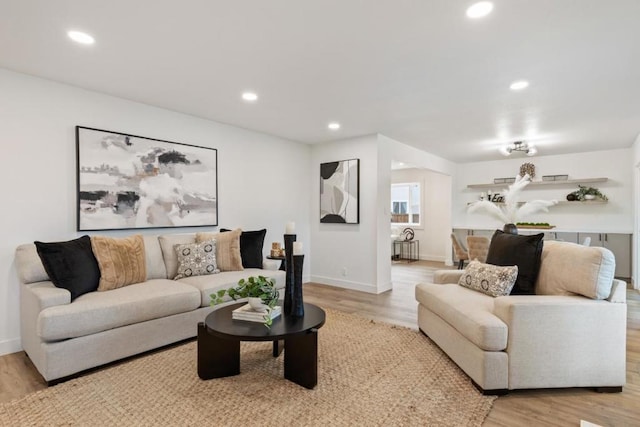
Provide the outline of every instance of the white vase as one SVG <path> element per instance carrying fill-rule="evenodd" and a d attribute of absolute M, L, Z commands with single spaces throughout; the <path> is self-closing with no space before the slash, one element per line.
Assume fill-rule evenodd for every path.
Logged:
<path fill-rule="evenodd" d="M 251 307 L 254 311 L 262 312 L 266 312 L 269 307 L 269 306 L 263 303 L 261 298 L 257 297 L 248 297 L 248 302 Z"/>
<path fill-rule="evenodd" d="M 593 200 L 597 197 L 594 195 L 590 194 L 586 194 L 585 196 L 584 194 L 584 199 L 587 200 Z"/>

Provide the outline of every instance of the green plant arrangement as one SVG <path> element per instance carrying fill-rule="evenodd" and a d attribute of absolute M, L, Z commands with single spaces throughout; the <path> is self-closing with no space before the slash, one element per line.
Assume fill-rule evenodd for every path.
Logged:
<path fill-rule="evenodd" d="M 220 290 L 215 293 L 210 295 L 211 299 L 210 305 L 214 306 L 223 302 L 223 297 L 227 295 L 234 300 L 245 298 L 260 298 L 262 303 L 268 306 L 264 319 L 264 323 L 267 327 L 271 326 L 272 322 L 270 315 L 271 310 L 276 306 L 279 296 L 279 292 L 275 286 L 275 279 L 262 276 L 252 276 L 248 278 L 239 280 L 237 286 Z"/>
<path fill-rule="evenodd" d="M 592 187 L 588 187 L 579 185 L 579 189 L 569 194 L 574 197 L 574 200 L 581 201 L 592 199 L 599 199 L 603 201 L 608 201 L 607 196 L 602 193 L 599 189 Z M 587 196 L 594 196 L 592 197 L 585 197 Z M 568 200 L 571 199 L 567 196 Z"/>

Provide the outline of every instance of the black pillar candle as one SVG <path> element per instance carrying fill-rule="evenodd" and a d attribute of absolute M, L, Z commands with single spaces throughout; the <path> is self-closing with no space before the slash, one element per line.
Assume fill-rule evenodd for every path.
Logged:
<path fill-rule="evenodd" d="M 294 280 L 293 255 L 293 242 L 296 241 L 296 234 L 284 234 L 285 258 L 285 286 L 284 305 L 283 310 L 286 315 L 291 315 L 292 299 L 292 291 Z"/>

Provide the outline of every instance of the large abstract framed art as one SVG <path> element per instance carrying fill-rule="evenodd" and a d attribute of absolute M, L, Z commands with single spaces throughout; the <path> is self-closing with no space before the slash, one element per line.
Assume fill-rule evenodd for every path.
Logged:
<path fill-rule="evenodd" d="M 321 163 L 320 168 L 320 223 L 336 223 L 359 224 L 359 159 L 346 160 L 327 163 Z"/>
<path fill-rule="evenodd" d="M 217 179 L 217 149 L 207 148 L 103 130 L 76 126 L 77 177 L 77 227 L 78 231 L 179 227 L 216 226 L 218 222 Z"/>

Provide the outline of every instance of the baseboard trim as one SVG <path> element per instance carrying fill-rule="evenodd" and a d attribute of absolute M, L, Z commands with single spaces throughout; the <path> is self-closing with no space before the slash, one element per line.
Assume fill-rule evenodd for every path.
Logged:
<path fill-rule="evenodd" d="M 22 347 L 20 338 L 10 339 L 11 340 L 0 341 L 0 356 L 4 355 L 18 352 L 23 350 Z"/>
<path fill-rule="evenodd" d="M 359 291 L 376 294 L 377 293 L 377 289 L 374 285 L 357 282 L 342 280 L 328 277 L 320 276 L 315 276 L 311 275 L 311 282 L 334 286 L 346 289 Z"/>

